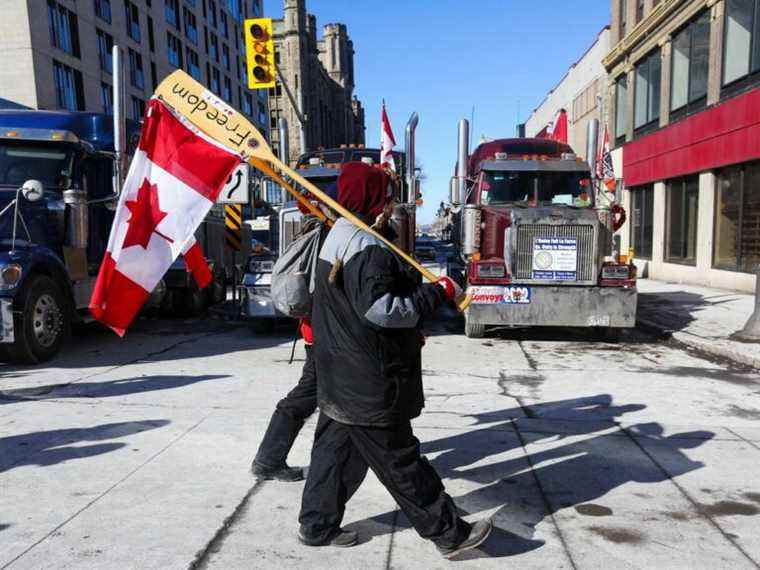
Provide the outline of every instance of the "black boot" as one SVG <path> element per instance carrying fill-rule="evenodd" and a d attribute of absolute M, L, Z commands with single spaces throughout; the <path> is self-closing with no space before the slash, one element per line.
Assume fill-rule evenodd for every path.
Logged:
<path fill-rule="evenodd" d="M 437 546 L 438 551 L 446 558 L 450 559 L 467 550 L 475 548 L 481 545 L 487 539 L 491 532 L 493 527 L 491 518 L 478 521 L 472 525 L 469 535 L 465 540 L 456 546 L 448 547 Z"/>
<path fill-rule="evenodd" d="M 262 480 L 276 480 L 286 482 L 296 482 L 305 479 L 304 469 L 300 467 L 290 467 L 285 463 L 278 467 L 269 467 L 261 464 L 254 460 L 251 466 L 251 473 L 256 477 Z"/>
<path fill-rule="evenodd" d="M 312 539 L 305 535 L 301 529 L 298 534 L 298 540 L 303 544 L 307 546 L 312 546 L 316 547 L 321 546 L 351 547 L 358 543 L 358 533 L 355 531 L 350 531 L 339 528 L 325 539 Z"/>
<path fill-rule="evenodd" d="M 266 432 L 251 467 L 251 471 L 253 475 L 262 479 L 286 481 L 299 481 L 304 479 L 304 470 L 300 468 L 292 468 L 287 465 L 286 458 L 304 422 L 295 419 L 277 409 L 272 416 Z"/>

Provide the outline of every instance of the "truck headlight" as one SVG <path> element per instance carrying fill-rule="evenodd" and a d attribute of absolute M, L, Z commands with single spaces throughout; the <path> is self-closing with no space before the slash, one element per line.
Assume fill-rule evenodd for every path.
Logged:
<path fill-rule="evenodd" d="M 13 263 L 0 268 L 0 289 L 10 289 L 16 286 L 20 281 L 22 274 L 22 267 L 18 264 Z"/>
<path fill-rule="evenodd" d="M 479 263 L 476 265 L 477 269 L 477 276 L 480 278 L 504 278 L 506 274 L 506 270 L 504 264 L 492 263 Z"/>
<path fill-rule="evenodd" d="M 626 280 L 630 279 L 630 269 L 628 265 L 605 265 L 602 267 L 601 278 L 604 280 Z"/>

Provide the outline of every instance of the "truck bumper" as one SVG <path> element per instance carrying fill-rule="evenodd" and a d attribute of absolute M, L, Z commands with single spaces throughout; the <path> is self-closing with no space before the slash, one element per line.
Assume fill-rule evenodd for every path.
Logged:
<path fill-rule="evenodd" d="M 13 301 L 10 299 L 0 299 L 0 344 L 13 343 L 15 339 L 14 330 L 13 314 L 12 310 L 13 306 Z"/>
<path fill-rule="evenodd" d="M 241 286 L 240 288 L 242 303 L 242 312 L 244 317 L 252 319 L 263 318 L 276 318 L 282 316 L 275 309 L 271 298 L 267 289 L 260 287 L 253 287 Z"/>
<path fill-rule="evenodd" d="M 638 290 L 634 287 L 532 286 L 513 285 L 508 287 L 492 286 L 485 287 L 469 286 L 467 292 L 473 295 L 473 301 L 467 310 L 467 317 L 473 324 L 511 326 L 609 327 L 620 328 L 635 327 Z M 520 302 L 515 302 L 515 296 L 508 294 L 508 290 L 516 288 L 528 291 L 529 302 L 525 302 L 526 296 L 524 291 Z"/>

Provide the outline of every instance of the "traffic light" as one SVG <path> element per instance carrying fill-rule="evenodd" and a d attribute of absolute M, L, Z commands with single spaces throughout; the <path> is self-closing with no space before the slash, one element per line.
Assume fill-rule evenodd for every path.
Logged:
<path fill-rule="evenodd" d="M 245 36 L 248 83 L 249 89 L 263 89 L 275 86 L 276 78 L 274 59 L 274 46 L 272 34 L 272 20 L 268 18 L 258 18 L 256 19 L 246 19 L 244 23 L 244 30 Z"/>

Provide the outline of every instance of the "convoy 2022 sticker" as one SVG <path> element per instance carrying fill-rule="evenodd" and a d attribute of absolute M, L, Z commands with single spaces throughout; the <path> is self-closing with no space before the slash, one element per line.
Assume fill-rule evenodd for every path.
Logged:
<path fill-rule="evenodd" d="M 520 286 L 480 286 L 469 288 L 467 293 L 471 295 L 473 304 L 529 304 L 531 301 L 531 291 L 530 287 Z"/>
<path fill-rule="evenodd" d="M 577 238 L 534 238 L 532 278 L 543 280 L 575 280 L 577 273 Z"/>

